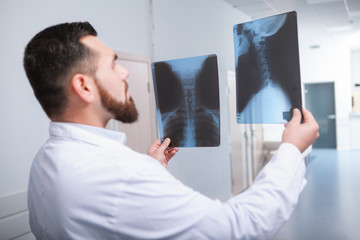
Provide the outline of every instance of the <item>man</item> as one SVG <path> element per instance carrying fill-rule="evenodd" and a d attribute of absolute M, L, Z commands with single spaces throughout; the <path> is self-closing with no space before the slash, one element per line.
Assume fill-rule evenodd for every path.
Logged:
<path fill-rule="evenodd" d="M 318 138 L 318 125 L 309 111 L 303 109 L 304 123 L 300 124 L 301 115 L 299 110 L 295 110 L 292 120 L 287 124 L 283 134 L 283 142 L 274 158 L 264 167 L 251 187 L 244 192 L 224 203 L 210 199 L 187 187 L 173 177 L 164 167 L 176 153 L 177 149 L 167 149 L 170 139 L 161 144 L 159 140 L 149 147 L 148 156 L 135 152 L 124 145 L 126 136 L 122 133 L 109 131 L 103 128 L 111 118 L 130 123 L 136 120 L 137 116 L 136 108 L 127 90 L 128 86 L 125 80 L 129 73 L 126 69 L 116 63 L 116 54 L 96 37 L 96 32 L 89 23 L 66 23 L 47 28 L 36 35 L 28 44 L 25 50 L 24 61 L 25 70 L 37 98 L 50 120 L 50 137 L 35 157 L 29 178 L 28 200 L 31 228 L 37 239 L 252 239 L 268 239 L 273 237 L 289 217 L 294 208 L 304 185 L 305 164 L 300 154 Z"/>

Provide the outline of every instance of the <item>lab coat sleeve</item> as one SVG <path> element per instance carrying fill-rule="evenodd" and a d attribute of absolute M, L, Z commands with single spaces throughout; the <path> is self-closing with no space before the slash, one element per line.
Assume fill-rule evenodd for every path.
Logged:
<path fill-rule="evenodd" d="M 290 144 L 282 144 L 275 155 L 271 160 L 260 172 L 251 186 L 246 190 L 224 203 L 219 203 L 219 206 L 210 210 L 206 216 L 199 223 L 198 230 L 203 232 L 198 232 L 199 236 L 209 239 L 272 239 L 289 218 L 297 203 L 299 195 L 306 183 L 304 177 L 306 169 L 302 155 L 296 147 Z"/>

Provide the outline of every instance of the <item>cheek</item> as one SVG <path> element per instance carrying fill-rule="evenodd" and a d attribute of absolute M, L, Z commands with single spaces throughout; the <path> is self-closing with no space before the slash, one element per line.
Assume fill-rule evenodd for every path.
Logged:
<path fill-rule="evenodd" d="M 98 76 L 102 86 L 103 86 L 112 97 L 118 101 L 123 102 L 125 102 L 127 98 L 126 87 L 126 82 L 117 76 L 119 75 L 113 72 L 109 71 L 107 72 L 103 72 L 100 74 Z"/>
<path fill-rule="evenodd" d="M 127 95 L 126 87 L 124 83 L 117 80 L 117 81 L 114 85 L 112 91 L 114 95 L 114 96 L 118 101 L 125 102 L 125 101 L 127 98 L 128 93 Z"/>

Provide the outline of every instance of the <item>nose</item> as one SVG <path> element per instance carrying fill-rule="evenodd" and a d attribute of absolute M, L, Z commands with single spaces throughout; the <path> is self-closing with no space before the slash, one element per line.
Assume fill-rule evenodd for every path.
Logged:
<path fill-rule="evenodd" d="M 129 70 L 124 67 L 123 66 L 118 64 L 121 75 L 124 80 L 129 76 Z"/>

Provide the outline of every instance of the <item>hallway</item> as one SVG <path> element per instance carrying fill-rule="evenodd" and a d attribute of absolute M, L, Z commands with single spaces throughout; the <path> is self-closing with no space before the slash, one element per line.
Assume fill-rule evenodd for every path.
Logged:
<path fill-rule="evenodd" d="M 279 240 L 332 240 L 347 239 L 351 240 L 360 239 L 360 150 L 354 151 L 338 151 L 334 149 L 314 149 L 311 154 L 306 177 L 308 182 L 300 198 L 298 205 L 290 219 L 274 239 Z"/>

